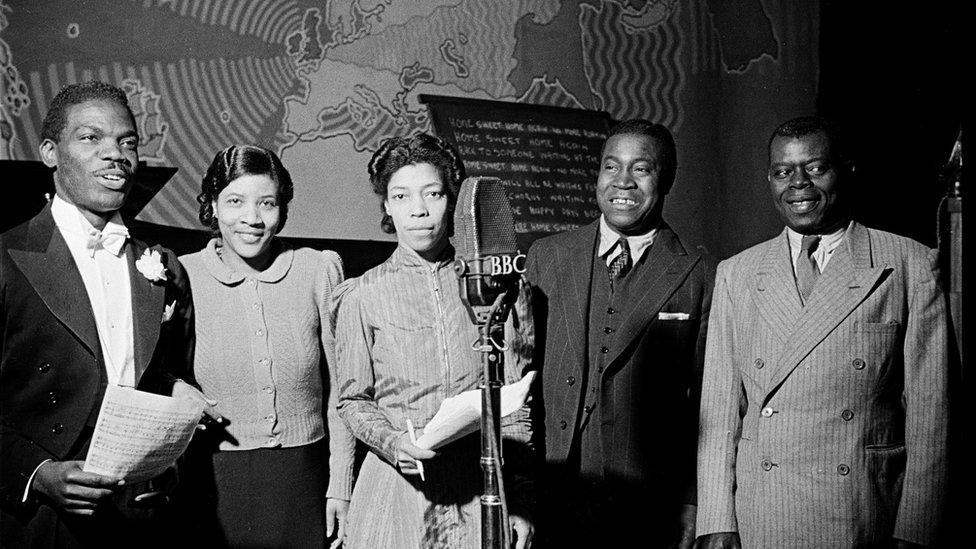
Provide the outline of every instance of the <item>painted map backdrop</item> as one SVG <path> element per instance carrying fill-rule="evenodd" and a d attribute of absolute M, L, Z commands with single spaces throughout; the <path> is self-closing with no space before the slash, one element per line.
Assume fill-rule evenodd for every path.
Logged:
<path fill-rule="evenodd" d="M 670 207 L 693 238 L 704 241 L 712 218 L 703 208 L 723 194 L 715 185 L 727 174 L 718 157 L 731 145 L 723 135 L 757 117 L 748 111 L 734 117 L 726 112 L 734 101 L 753 101 L 757 111 L 784 111 L 812 105 L 812 99 L 783 99 L 783 88 L 814 88 L 817 63 L 806 49 L 815 44 L 815 10 L 782 2 L 753 0 L 426 0 L 96 0 L 0 0 L 0 67 L 3 80 L 0 158 L 36 159 L 40 121 L 53 95 L 65 84 L 97 78 L 124 87 L 140 124 L 141 157 L 151 165 L 178 167 L 177 174 L 144 209 L 139 219 L 165 225 L 198 228 L 195 198 L 202 174 L 217 150 L 232 143 L 256 143 L 278 151 L 297 183 L 286 235 L 324 238 L 389 239 L 378 230 L 378 203 L 368 189 L 365 165 L 384 137 L 431 130 L 427 111 L 416 99 L 421 93 L 605 110 L 617 120 L 641 116 L 666 124 L 678 137 L 682 169 Z M 773 106 L 760 104 L 767 95 Z"/>

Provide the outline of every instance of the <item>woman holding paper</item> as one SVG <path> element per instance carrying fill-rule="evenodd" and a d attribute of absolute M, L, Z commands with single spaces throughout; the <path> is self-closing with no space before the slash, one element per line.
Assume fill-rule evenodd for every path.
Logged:
<path fill-rule="evenodd" d="M 357 437 L 369 447 L 351 502 L 346 541 L 350 548 L 451 547 L 480 547 L 480 518 L 479 499 L 482 489 L 479 436 L 467 436 L 432 451 L 413 444 L 445 399 L 478 387 L 481 374 L 480 354 L 470 347 L 479 334 L 459 297 L 457 277 L 452 269 L 454 250 L 449 241 L 456 195 L 465 170 L 452 146 L 435 137 L 423 134 L 408 138 L 391 138 L 371 158 L 368 169 L 373 190 L 381 199 L 383 230 L 397 234 L 398 246 L 386 262 L 339 286 L 335 294 L 339 411 Z M 528 404 L 503 420 L 506 484 L 514 537 L 521 548 L 531 539 L 531 447 L 532 432 Z M 506 352 L 505 383 L 518 381 L 531 356 L 531 346 L 515 329 L 527 316 L 513 313 L 506 331 L 511 348 L 521 352 Z M 423 479 L 417 465 L 423 466 Z"/>
<path fill-rule="evenodd" d="M 235 145 L 218 152 L 204 177 L 199 198 L 201 220 L 215 235 L 201 251 L 181 258 L 194 290 L 196 340 L 194 374 L 205 396 L 215 402 L 215 410 L 227 420 L 225 429 L 206 429 L 218 435 L 212 460 L 221 535 L 230 547 L 323 547 L 334 533 L 333 547 L 342 543 L 345 518 L 351 493 L 354 439 L 337 414 L 332 380 L 334 341 L 327 322 L 333 288 L 343 279 L 341 259 L 333 252 L 291 247 L 276 238 L 286 219 L 294 188 L 288 172 L 273 152 L 258 147 Z"/>

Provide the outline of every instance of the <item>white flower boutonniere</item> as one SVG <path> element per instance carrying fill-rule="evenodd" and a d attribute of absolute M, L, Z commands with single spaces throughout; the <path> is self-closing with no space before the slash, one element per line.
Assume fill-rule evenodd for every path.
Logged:
<path fill-rule="evenodd" d="M 147 249 L 139 259 L 135 263 L 136 268 L 145 278 L 154 283 L 166 281 L 166 269 L 162 262 L 161 254 L 158 251 Z"/>

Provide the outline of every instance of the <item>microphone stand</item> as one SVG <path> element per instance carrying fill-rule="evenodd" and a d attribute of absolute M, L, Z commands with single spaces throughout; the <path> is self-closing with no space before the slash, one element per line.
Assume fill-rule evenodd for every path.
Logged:
<path fill-rule="evenodd" d="M 481 401 L 482 405 L 481 424 L 481 465 L 483 472 L 483 493 L 480 498 L 482 525 L 482 549 L 501 549 L 509 547 L 510 530 L 502 474 L 501 420 L 500 413 L 500 390 L 504 382 L 504 351 L 508 349 L 504 338 L 504 321 L 511 303 L 505 303 L 506 295 L 503 291 L 496 299 L 490 310 L 473 311 L 479 330 L 479 338 L 473 345 L 473 349 L 480 352 L 482 368 Z"/>

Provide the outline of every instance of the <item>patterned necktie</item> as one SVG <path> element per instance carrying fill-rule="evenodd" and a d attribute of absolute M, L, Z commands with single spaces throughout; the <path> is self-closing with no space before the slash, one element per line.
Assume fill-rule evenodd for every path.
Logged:
<path fill-rule="evenodd" d="M 620 252 L 612 261 L 608 267 L 608 271 L 612 288 L 615 280 L 623 277 L 627 274 L 631 267 L 631 259 L 629 246 L 626 238 L 621 237 L 616 244 L 620 247 Z"/>
<path fill-rule="evenodd" d="M 802 236 L 800 253 L 796 265 L 796 273 L 797 287 L 805 305 L 812 291 L 817 279 L 821 273 L 812 254 L 816 249 L 821 237 L 813 235 Z"/>

